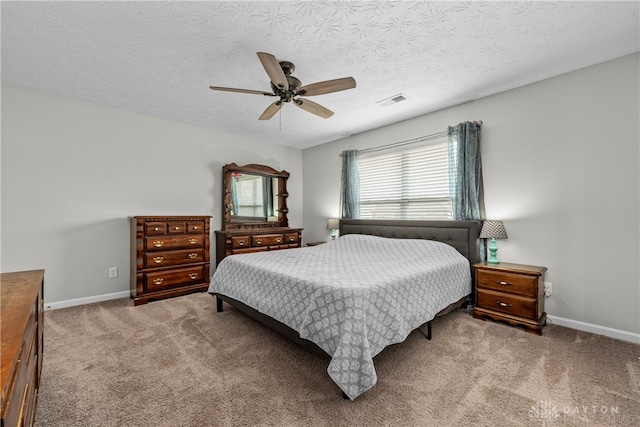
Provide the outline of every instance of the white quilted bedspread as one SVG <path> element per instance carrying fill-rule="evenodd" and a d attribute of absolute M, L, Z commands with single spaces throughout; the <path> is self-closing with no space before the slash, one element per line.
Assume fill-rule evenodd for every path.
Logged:
<path fill-rule="evenodd" d="M 373 386 L 377 380 L 373 358 L 388 345 L 404 341 L 410 332 L 431 319 L 442 309 L 471 293 L 470 265 L 467 259 L 449 245 L 428 240 L 394 239 L 363 235 L 346 235 L 328 243 L 312 247 L 229 256 L 223 259 L 212 277 L 209 292 L 222 294 L 242 302 L 298 331 L 301 337 L 312 341 L 332 357 L 328 369 L 329 376 L 352 400 Z"/>

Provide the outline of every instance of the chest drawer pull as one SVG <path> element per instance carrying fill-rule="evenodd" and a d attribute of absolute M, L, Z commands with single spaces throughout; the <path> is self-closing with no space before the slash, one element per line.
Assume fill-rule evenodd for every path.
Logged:
<path fill-rule="evenodd" d="M 281 243 L 282 241 L 283 240 L 279 237 L 275 239 L 277 240 L 276 241 L 277 243 Z"/>
<path fill-rule="evenodd" d="M 157 231 L 159 231 L 159 229 L 160 228 L 156 227 L 152 230 Z"/>
<path fill-rule="evenodd" d="M 189 259 L 194 259 L 198 257 L 198 254 L 196 253 L 191 253 L 188 255 Z"/>
<path fill-rule="evenodd" d="M 162 278 L 157 278 L 153 280 L 153 282 L 155 285 L 159 285 L 162 284 L 164 279 Z"/>
<path fill-rule="evenodd" d="M 260 239 L 256 239 L 256 244 L 260 245 L 262 242 L 262 240 Z"/>
<path fill-rule="evenodd" d="M 164 257 L 160 256 L 156 257 L 153 258 L 154 263 L 162 263 L 164 259 Z"/>
<path fill-rule="evenodd" d="M 240 241 L 238 242 L 239 246 L 243 246 L 245 242 L 244 241 Z"/>
<path fill-rule="evenodd" d="M 174 230 L 180 230 L 180 227 L 176 226 L 175 228 L 174 226 Z"/>
<path fill-rule="evenodd" d="M 496 301 L 497 304 L 502 307 L 510 307 L 513 305 L 504 302 L 498 301 Z"/>
<path fill-rule="evenodd" d="M 200 228 L 198 226 L 194 226 L 193 225 L 192 230 L 197 230 Z"/>
<path fill-rule="evenodd" d="M 164 245 L 164 241 L 154 241 L 153 244 L 154 247 L 158 247 L 158 248 L 163 246 Z"/>
<path fill-rule="evenodd" d="M 189 243 L 192 244 L 196 244 L 198 243 L 198 239 L 192 238 L 193 239 L 189 239 Z"/>
<path fill-rule="evenodd" d="M 497 283 L 502 286 L 507 286 L 512 285 L 512 283 L 507 281 L 498 281 L 495 283 Z"/>
<path fill-rule="evenodd" d="M 198 274 L 196 273 L 190 273 L 189 276 L 190 279 L 194 280 L 198 278 Z"/>

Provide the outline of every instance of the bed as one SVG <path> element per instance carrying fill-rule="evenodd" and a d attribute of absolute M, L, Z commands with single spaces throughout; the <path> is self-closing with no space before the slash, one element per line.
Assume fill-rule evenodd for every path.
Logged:
<path fill-rule="evenodd" d="M 340 222 L 340 238 L 322 245 L 288 250 L 228 256 L 220 262 L 211 280 L 209 293 L 216 296 L 218 311 L 222 311 L 224 301 L 297 342 L 331 359 L 327 372 L 346 397 L 354 399 L 375 385 L 377 379 L 373 358 L 387 346 L 404 341 L 410 332 L 426 324 L 430 338 L 432 320 L 457 308 L 469 301 L 473 294 L 471 265 L 478 261 L 480 221 L 425 221 L 345 220 Z"/>

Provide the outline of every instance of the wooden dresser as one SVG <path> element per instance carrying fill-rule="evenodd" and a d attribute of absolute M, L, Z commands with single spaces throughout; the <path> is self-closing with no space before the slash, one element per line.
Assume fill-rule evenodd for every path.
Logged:
<path fill-rule="evenodd" d="M 302 237 L 302 228 L 287 228 L 253 228 L 222 230 L 216 231 L 216 267 L 225 256 L 236 254 L 297 248 L 301 247 Z"/>
<path fill-rule="evenodd" d="M 29 271 L 0 274 L 1 370 L 0 382 L 2 390 L 1 413 L 1 427 L 32 426 L 35 421 L 37 399 L 42 369 L 43 331 L 43 294 L 44 270 Z"/>
<path fill-rule="evenodd" d="M 135 305 L 143 304 L 153 299 L 161 299 L 185 294 L 196 291 L 206 291 L 209 285 L 210 257 L 210 216 L 136 216 L 130 218 L 131 234 L 131 295 Z"/>
<path fill-rule="evenodd" d="M 476 305 L 473 311 L 474 317 L 483 319 L 487 317 L 496 320 L 503 321 L 515 326 L 523 326 L 527 332 L 541 334 L 546 321 L 546 314 L 544 310 L 544 274 L 547 268 L 543 267 L 500 262 L 497 266 L 484 263 L 474 264 L 476 279 Z"/>

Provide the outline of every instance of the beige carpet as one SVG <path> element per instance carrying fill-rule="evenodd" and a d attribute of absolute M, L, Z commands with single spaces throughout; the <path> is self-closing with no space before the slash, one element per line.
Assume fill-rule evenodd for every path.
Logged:
<path fill-rule="evenodd" d="M 640 346 L 549 324 L 540 337 L 503 324 L 475 319 L 460 310 L 435 321 L 433 340 L 428 342 L 422 334 L 414 331 L 404 343 L 388 348 L 375 358 L 378 384 L 353 402 L 342 399 L 340 391 L 326 374 L 328 360 L 314 355 L 225 305 L 225 312 L 216 314 L 214 298 L 205 292 L 136 306 L 126 299 L 45 312 L 44 367 L 37 414 L 37 426 L 233 426 L 240 425 L 285 426 L 573 426 L 640 425 Z"/>

